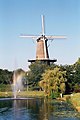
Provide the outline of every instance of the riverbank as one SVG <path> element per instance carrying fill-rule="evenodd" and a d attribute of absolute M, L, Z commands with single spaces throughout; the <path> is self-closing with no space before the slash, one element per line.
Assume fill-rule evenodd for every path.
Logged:
<path fill-rule="evenodd" d="M 75 107 L 77 111 L 80 112 L 80 93 L 73 93 L 75 94 L 68 95 L 64 95 L 64 97 L 62 98 L 58 98 L 58 100 L 68 101 L 72 102 L 71 103 L 74 107 L 74 109 Z M 17 97 L 24 97 L 22 98 L 27 97 L 44 97 L 45 95 L 43 91 L 22 91 L 17 93 Z M 0 98 L 4 98 L 11 97 L 9 98 L 13 97 L 13 93 L 11 92 L 0 92 Z"/>
<path fill-rule="evenodd" d="M 80 93 L 75 93 L 71 95 L 70 100 L 71 102 L 78 112 L 80 112 Z"/>
<path fill-rule="evenodd" d="M 77 111 L 80 112 L 80 93 L 72 93 L 74 94 L 66 95 L 65 95 L 61 98 L 57 98 L 57 100 L 70 102 Z"/>

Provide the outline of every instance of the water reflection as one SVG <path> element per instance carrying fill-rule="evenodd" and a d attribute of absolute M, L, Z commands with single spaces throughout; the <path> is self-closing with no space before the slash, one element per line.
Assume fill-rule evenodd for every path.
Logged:
<path fill-rule="evenodd" d="M 5 102 L 1 101 L 0 102 L 0 120 L 79 120 L 80 118 L 79 114 L 72 108 L 74 107 L 72 107 L 66 103 L 64 102 L 55 101 L 55 100 L 51 102 L 51 101 L 45 99 L 41 99 L 35 98 L 37 99 L 32 98 L 34 99 L 20 100 L 13 100 L 3 101 Z"/>

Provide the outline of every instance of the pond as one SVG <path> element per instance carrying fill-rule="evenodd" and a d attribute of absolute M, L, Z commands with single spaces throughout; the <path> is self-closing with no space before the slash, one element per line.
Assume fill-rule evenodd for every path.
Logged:
<path fill-rule="evenodd" d="M 0 100 L 0 120 L 80 120 L 80 114 L 75 110 L 74 110 L 72 106 L 65 102 L 58 101 L 54 100 L 52 102 L 48 100 L 40 98 L 30 98 L 32 99 L 18 100 L 20 99 L 16 100 L 3 100 L 5 101 L 1 100 L 3 101 Z"/>

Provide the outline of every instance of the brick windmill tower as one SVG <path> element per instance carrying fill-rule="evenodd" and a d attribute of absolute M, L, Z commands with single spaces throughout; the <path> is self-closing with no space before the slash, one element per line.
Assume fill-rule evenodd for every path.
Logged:
<path fill-rule="evenodd" d="M 49 56 L 47 44 L 48 40 L 60 39 L 64 39 L 66 37 L 64 36 L 54 36 L 50 35 L 52 36 L 47 35 L 46 37 L 45 33 L 44 20 L 44 16 L 42 14 L 42 35 L 41 36 L 37 36 L 33 35 L 34 36 L 30 35 L 23 35 L 23 34 L 19 37 L 26 38 L 30 38 L 35 40 L 35 38 L 37 43 L 36 44 L 36 59 L 28 60 L 28 62 L 32 62 L 31 63 L 36 61 L 40 61 L 44 63 L 48 63 L 46 64 L 50 65 L 50 63 L 53 63 L 57 61 L 56 59 L 50 59 Z"/>

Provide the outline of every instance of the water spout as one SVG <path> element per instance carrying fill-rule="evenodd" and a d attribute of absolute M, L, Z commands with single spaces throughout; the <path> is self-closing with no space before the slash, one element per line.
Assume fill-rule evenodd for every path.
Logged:
<path fill-rule="evenodd" d="M 24 75 L 22 71 L 15 70 L 13 74 L 13 82 L 12 86 L 13 96 L 15 99 L 17 97 L 17 93 L 21 91 L 22 89 L 23 91 L 23 80 L 22 82 L 23 78 L 23 74 Z"/>

